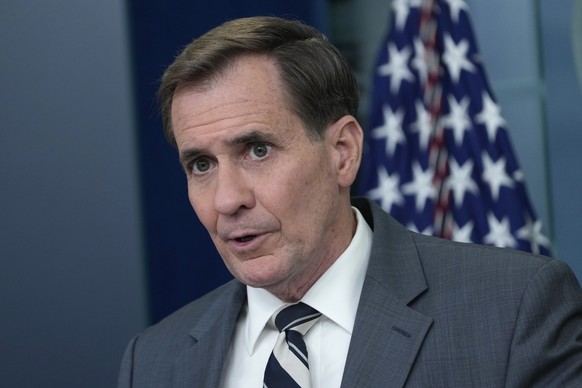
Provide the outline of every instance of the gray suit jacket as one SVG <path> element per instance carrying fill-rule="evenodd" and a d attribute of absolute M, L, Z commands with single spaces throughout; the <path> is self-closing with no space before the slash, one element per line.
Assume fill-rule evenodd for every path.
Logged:
<path fill-rule="evenodd" d="M 374 240 L 343 377 L 342 387 L 575 387 L 582 387 L 582 290 L 569 268 L 559 261 L 509 250 L 450 242 L 409 232 L 374 204 L 366 200 L 355 200 L 354 205 L 358 207 L 374 231 Z M 232 281 L 191 303 L 133 339 L 126 350 L 119 378 L 119 388 L 217 387 L 237 317 L 246 297 L 245 286 L 236 281 Z"/>

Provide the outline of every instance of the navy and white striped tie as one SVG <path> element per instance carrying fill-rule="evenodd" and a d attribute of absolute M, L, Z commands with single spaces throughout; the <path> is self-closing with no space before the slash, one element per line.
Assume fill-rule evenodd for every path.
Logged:
<path fill-rule="evenodd" d="M 311 386 L 310 382 L 307 349 L 303 337 L 322 314 L 304 303 L 300 303 L 286 307 L 275 316 L 275 325 L 278 329 L 280 333 L 272 353 L 268 361 L 264 377 L 264 388 L 298 388 L 308 388 Z"/>

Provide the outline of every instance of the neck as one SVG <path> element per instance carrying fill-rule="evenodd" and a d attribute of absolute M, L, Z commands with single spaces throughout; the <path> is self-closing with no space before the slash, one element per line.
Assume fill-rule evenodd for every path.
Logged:
<path fill-rule="evenodd" d="M 323 260 L 319 261 L 317 266 L 306 271 L 296 278 L 292 278 L 285 284 L 277 289 L 265 289 L 286 303 L 295 303 L 302 299 L 309 290 L 319 279 L 335 262 L 347 248 L 351 242 L 355 234 L 357 227 L 357 219 L 350 205 L 342 219 L 345 221 L 336 224 L 337 228 L 332 228 L 330 232 L 338 237 L 335 244 L 327 249 Z"/>

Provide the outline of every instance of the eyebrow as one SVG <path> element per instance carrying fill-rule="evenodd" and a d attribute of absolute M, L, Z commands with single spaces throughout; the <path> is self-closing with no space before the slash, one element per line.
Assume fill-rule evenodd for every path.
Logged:
<path fill-rule="evenodd" d="M 232 145 L 245 144 L 259 142 L 274 142 L 275 138 L 273 134 L 255 130 L 253 131 L 236 136 L 226 142 L 228 145 Z"/>

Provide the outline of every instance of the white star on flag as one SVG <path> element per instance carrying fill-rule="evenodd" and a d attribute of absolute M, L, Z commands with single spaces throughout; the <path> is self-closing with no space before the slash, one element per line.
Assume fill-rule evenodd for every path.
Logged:
<path fill-rule="evenodd" d="M 405 202 L 399 190 L 399 184 L 400 180 L 398 175 L 394 174 L 391 177 L 383 166 L 378 169 L 378 186 L 367 193 L 374 200 L 380 201 L 380 205 L 385 210 L 389 212 L 393 204 L 401 205 Z"/>
<path fill-rule="evenodd" d="M 483 107 L 480 113 L 475 116 L 477 123 L 485 125 L 487 131 L 488 137 L 490 142 L 494 142 L 498 129 L 506 124 L 506 122 L 501 115 L 501 110 L 497 104 L 491 98 L 488 93 L 484 92 L 482 96 Z"/>
<path fill-rule="evenodd" d="M 454 22 L 458 23 L 459 19 L 459 15 L 461 10 L 468 10 L 469 8 L 467 4 L 466 4 L 464 0 L 445 0 L 448 4 L 451 12 L 451 16 Z"/>
<path fill-rule="evenodd" d="M 407 195 L 411 195 L 415 196 L 416 206 L 417 211 L 421 212 L 424 208 L 428 199 L 434 199 L 436 196 L 436 190 L 432 183 L 434 172 L 428 168 L 425 172 L 417 161 L 412 167 L 413 171 L 413 180 L 407 183 L 402 186 L 402 192 Z"/>
<path fill-rule="evenodd" d="M 459 103 L 452 94 L 448 96 L 449 108 L 449 114 L 442 118 L 444 126 L 449 128 L 452 130 L 456 144 L 461 146 L 463 142 L 465 132 L 471 130 L 471 121 L 468 114 L 469 98 L 465 96 Z"/>
<path fill-rule="evenodd" d="M 462 70 L 465 70 L 469 72 L 473 72 L 476 69 L 472 62 L 468 60 L 467 56 L 469 47 L 469 41 L 462 39 L 457 45 L 453 40 L 449 34 L 444 36 L 445 51 L 442 57 L 444 63 L 448 69 L 454 82 L 459 82 L 460 75 Z"/>
<path fill-rule="evenodd" d="M 497 201 L 499 197 L 501 187 L 505 186 L 509 188 L 513 188 L 514 182 L 506 173 L 506 162 L 505 158 L 501 157 L 494 163 L 486 151 L 482 154 L 483 166 L 483 170 L 482 179 L 489 184 L 492 194 L 494 200 Z"/>
<path fill-rule="evenodd" d="M 427 227 L 423 230 L 422 231 L 418 230 L 418 229 L 415 224 L 412 223 L 407 225 L 407 229 L 408 229 L 414 232 L 429 236 L 433 234 L 433 228 L 430 226 Z"/>
<path fill-rule="evenodd" d="M 426 52 L 424 45 L 421 40 L 417 38 L 414 41 L 414 51 L 415 55 L 411 63 L 412 68 L 416 69 L 418 73 L 419 77 L 419 82 L 425 84 L 427 80 L 428 76 L 428 66 Z"/>
<path fill-rule="evenodd" d="M 459 227 L 456 223 L 454 223 L 453 228 L 453 240 L 460 242 L 468 243 L 472 242 L 471 237 L 474 225 L 473 221 L 468 221 L 463 227 Z"/>
<path fill-rule="evenodd" d="M 426 150 L 429 144 L 432 134 L 432 123 L 430 115 L 425 108 L 421 100 L 417 100 L 415 103 L 416 111 L 416 121 L 411 124 L 410 128 L 412 133 L 418 133 L 419 137 L 419 144 L 422 150 Z"/>
<path fill-rule="evenodd" d="M 384 122 L 382 126 L 373 129 L 371 134 L 374 139 L 385 139 L 386 145 L 386 153 L 392 156 L 394 153 L 397 145 L 405 143 L 406 139 L 402 128 L 402 124 L 404 113 L 400 108 L 395 113 L 388 105 L 383 107 Z"/>
<path fill-rule="evenodd" d="M 400 52 L 394 43 L 388 43 L 388 62 L 380 66 L 378 69 L 379 74 L 383 76 L 390 76 L 390 84 L 392 93 L 396 94 L 400 87 L 401 83 L 405 80 L 410 82 L 414 82 L 414 77 L 407 64 L 411 54 L 409 47 L 404 47 Z"/>
<path fill-rule="evenodd" d="M 526 240 L 530 243 L 533 253 L 540 254 L 540 246 L 549 246 L 549 240 L 541 233 L 542 225 L 541 221 L 537 220 L 533 223 L 530 217 L 526 217 L 526 224 L 516 232 L 516 236 L 521 239 Z"/>
<path fill-rule="evenodd" d="M 450 174 L 446 181 L 446 187 L 450 190 L 452 190 L 454 201 L 457 208 L 463 204 L 465 193 L 469 192 L 476 195 L 478 192 L 478 187 L 472 177 L 473 163 L 471 160 L 467 160 L 461 167 L 455 159 L 450 159 Z"/>
<path fill-rule="evenodd" d="M 484 242 L 488 244 L 494 245 L 498 247 L 509 247 L 511 248 L 516 246 L 517 242 L 511 234 L 509 222 L 509 218 L 505 217 L 500 221 L 494 216 L 493 212 L 489 213 L 487 218 L 490 232 L 484 237 Z"/>
<path fill-rule="evenodd" d="M 396 21 L 395 23 L 397 28 L 401 30 L 403 29 L 407 20 L 409 12 L 409 5 L 408 0 L 394 0 L 392 3 L 392 8 L 394 12 Z"/>

